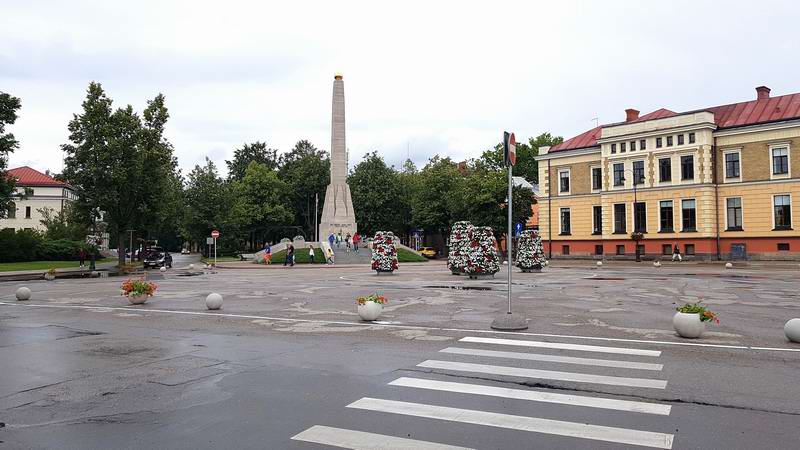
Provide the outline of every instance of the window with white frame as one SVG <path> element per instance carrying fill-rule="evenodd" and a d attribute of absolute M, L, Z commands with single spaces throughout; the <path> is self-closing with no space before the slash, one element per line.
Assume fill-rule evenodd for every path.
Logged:
<path fill-rule="evenodd" d="M 613 204 L 614 224 L 614 234 L 626 234 L 626 206 L 623 202 L 622 204 Z"/>
<path fill-rule="evenodd" d="M 660 232 L 673 232 L 673 204 L 672 200 L 665 200 L 659 202 L 660 227 Z"/>
<path fill-rule="evenodd" d="M 741 181 L 741 154 L 739 150 L 723 151 L 724 159 L 724 177 L 725 181 Z"/>
<path fill-rule="evenodd" d="M 558 172 L 559 176 L 559 194 L 570 194 L 570 170 L 561 170 Z"/>
<path fill-rule="evenodd" d="M 681 203 L 681 207 L 682 229 L 683 232 L 692 232 L 696 231 L 696 203 L 695 199 L 684 199 Z"/>
<path fill-rule="evenodd" d="M 560 208 L 560 235 L 567 235 L 571 234 L 571 213 L 570 208 Z"/>
<path fill-rule="evenodd" d="M 623 186 L 625 181 L 624 176 L 624 163 L 614 163 L 613 166 L 613 186 Z"/>
<path fill-rule="evenodd" d="M 790 172 L 789 147 L 786 145 L 781 145 L 779 146 L 771 146 L 770 149 L 772 172 L 772 177 L 788 177 Z"/>
<path fill-rule="evenodd" d="M 682 181 L 693 180 L 694 178 L 694 157 L 691 155 L 685 155 L 680 157 L 681 179 Z"/>
<path fill-rule="evenodd" d="M 593 191 L 598 191 L 602 189 L 602 167 L 591 167 L 591 183 L 592 183 L 591 187 Z"/>
<path fill-rule="evenodd" d="M 742 205 L 742 201 L 741 197 L 731 197 L 726 199 L 727 231 L 742 231 L 743 227 Z"/>
<path fill-rule="evenodd" d="M 593 208 L 593 234 L 597 235 L 602 234 L 602 206 L 596 204 Z"/>
<path fill-rule="evenodd" d="M 788 194 L 773 195 L 773 207 L 774 215 L 773 213 L 774 229 L 777 230 L 788 230 L 792 229 L 791 222 L 791 196 Z"/>

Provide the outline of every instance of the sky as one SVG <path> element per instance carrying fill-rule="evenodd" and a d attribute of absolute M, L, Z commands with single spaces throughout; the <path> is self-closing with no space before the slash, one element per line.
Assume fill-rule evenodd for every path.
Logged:
<path fill-rule="evenodd" d="M 80 110 L 89 82 L 99 81 L 118 108 L 130 104 L 140 112 L 157 93 L 163 93 L 171 115 L 166 130 L 184 174 L 208 156 L 226 173 L 224 161 L 245 142 L 264 141 L 281 152 L 289 151 L 297 140 L 308 139 L 320 149 L 330 149 L 331 94 L 334 73 L 344 74 L 348 146 L 351 168 L 368 152 L 376 151 L 397 168 L 409 156 L 419 167 L 436 154 L 459 160 L 476 157 L 501 140 L 503 130 L 515 131 L 518 141 L 545 132 L 570 138 L 599 124 L 624 120 L 626 108 L 637 108 L 643 114 L 662 107 L 682 111 L 755 99 L 755 86 L 768 85 L 775 96 L 800 91 L 799 2 L 793 1 L 518 1 L 270 1 L 26 1 L 0 0 L 0 91 L 22 98 L 18 122 L 10 128 L 22 145 L 10 158 L 10 167 L 24 165 L 59 173 L 64 165 L 60 146 L 68 141 L 67 123 Z"/>

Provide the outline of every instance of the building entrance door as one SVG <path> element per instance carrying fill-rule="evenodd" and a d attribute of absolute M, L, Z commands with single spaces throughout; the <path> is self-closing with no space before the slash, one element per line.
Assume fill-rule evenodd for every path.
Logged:
<path fill-rule="evenodd" d="M 731 245 L 731 260 L 746 260 L 747 258 L 746 248 L 746 244 L 740 243 L 736 243 Z"/>

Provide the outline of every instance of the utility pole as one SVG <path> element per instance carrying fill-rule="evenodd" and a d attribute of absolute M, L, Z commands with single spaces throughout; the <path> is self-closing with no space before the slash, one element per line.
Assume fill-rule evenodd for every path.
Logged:
<path fill-rule="evenodd" d="M 318 193 L 315 193 L 315 209 L 314 222 L 315 238 L 315 242 L 319 242 L 318 225 L 318 202 L 319 198 Z"/>

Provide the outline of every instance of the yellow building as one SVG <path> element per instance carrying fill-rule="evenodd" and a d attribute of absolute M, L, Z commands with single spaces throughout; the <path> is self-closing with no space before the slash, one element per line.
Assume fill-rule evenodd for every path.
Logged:
<path fill-rule="evenodd" d="M 539 227 L 546 250 L 551 256 L 631 257 L 636 253 L 638 239 L 640 253 L 651 258 L 671 258 L 676 245 L 683 257 L 711 259 L 800 259 L 800 198 L 800 93 L 770 98 L 769 88 L 759 86 L 755 100 L 679 113 L 662 108 L 640 117 L 638 111 L 628 108 L 624 122 L 599 126 L 551 148 L 541 148 L 539 158 Z"/>

